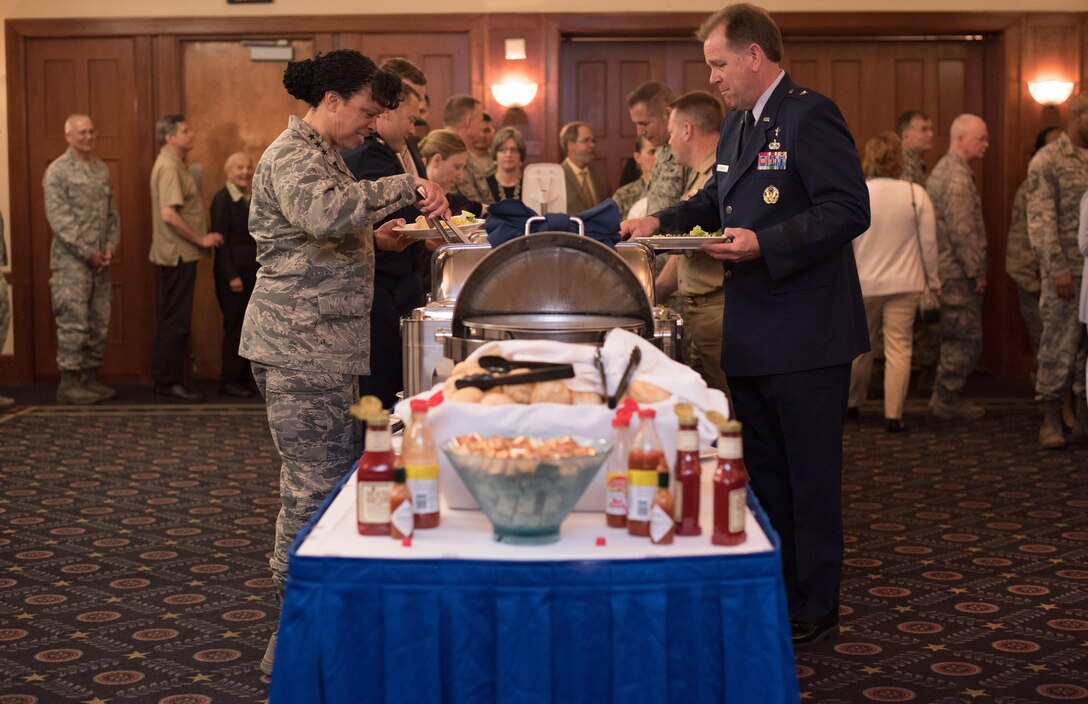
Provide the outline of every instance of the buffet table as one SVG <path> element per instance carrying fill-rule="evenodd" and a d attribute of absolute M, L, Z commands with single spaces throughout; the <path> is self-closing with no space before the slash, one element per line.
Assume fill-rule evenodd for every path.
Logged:
<path fill-rule="evenodd" d="M 602 513 L 574 513 L 564 522 L 560 542 L 542 546 L 514 546 L 493 542 L 489 522 L 480 512 L 444 510 L 439 529 L 417 532 L 409 546 L 387 537 L 361 537 L 356 533 L 354 478 L 350 472 L 292 546 L 270 697 L 273 704 L 372 702 L 416 704 L 494 702 L 502 704 L 609 703 L 797 702 L 799 698 L 779 563 L 778 540 L 750 491 L 747 543 L 730 549 L 709 544 L 709 493 L 704 486 L 702 537 L 677 537 L 673 545 L 659 546 L 605 526 Z"/>

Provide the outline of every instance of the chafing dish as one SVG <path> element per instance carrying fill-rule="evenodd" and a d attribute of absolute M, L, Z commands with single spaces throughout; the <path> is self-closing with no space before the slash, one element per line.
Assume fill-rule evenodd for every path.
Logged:
<path fill-rule="evenodd" d="M 405 395 L 421 393 L 448 376 L 455 363 L 489 340 L 546 338 L 598 345 L 612 327 L 621 327 L 653 341 L 667 354 L 676 359 L 683 322 L 673 310 L 654 306 L 654 253 L 642 243 L 619 243 L 615 250 L 594 240 L 569 233 L 547 232 L 518 237 L 494 249 L 485 244 L 445 244 L 435 251 L 432 262 L 432 302 L 413 311 L 410 317 L 402 320 Z"/>

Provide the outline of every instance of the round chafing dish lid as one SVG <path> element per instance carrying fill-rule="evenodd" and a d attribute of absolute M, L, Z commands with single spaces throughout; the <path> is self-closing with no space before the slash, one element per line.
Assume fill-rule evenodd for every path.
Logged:
<path fill-rule="evenodd" d="M 644 288 L 630 268 L 613 249 L 592 239 L 568 233 L 550 232 L 518 237 L 496 248 L 475 267 L 465 280 L 455 305 L 453 320 L 453 336 L 465 336 L 464 320 L 487 316 L 539 314 L 567 314 L 571 319 L 599 316 L 615 318 L 632 318 L 642 322 L 643 335 L 651 335 L 654 328 L 652 309 Z"/>

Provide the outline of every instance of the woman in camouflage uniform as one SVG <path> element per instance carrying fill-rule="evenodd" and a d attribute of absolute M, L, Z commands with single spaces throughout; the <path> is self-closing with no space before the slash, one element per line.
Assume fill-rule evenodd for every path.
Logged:
<path fill-rule="evenodd" d="M 392 220 L 374 232 L 371 224 L 412 203 L 426 215 L 447 211 L 447 201 L 437 184 L 408 174 L 357 183 L 340 157 L 339 149 L 355 149 L 372 130 L 376 116 L 398 105 L 402 90 L 401 80 L 355 50 L 339 50 L 288 65 L 283 80 L 288 93 L 311 106 L 304 118 L 290 117 L 288 128 L 265 150 L 253 178 L 249 228 L 257 243 L 258 277 L 243 324 L 240 354 L 253 362 L 254 377 L 266 403 L 270 430 L 281 459 L 281 502 L 271 566 L 281 596 L 286 577 L 287 554 L 294 537 L 361 453 L 361 429 L 348 410 L 357 395 L 357 376 L 369 374 L 369 317 L 373 295 L 374 246 L 399 252 L 412 241 L 391 231 L 404 220 Z M 274 634 L 260 668 L 270 675 L 275 647 Z"/>

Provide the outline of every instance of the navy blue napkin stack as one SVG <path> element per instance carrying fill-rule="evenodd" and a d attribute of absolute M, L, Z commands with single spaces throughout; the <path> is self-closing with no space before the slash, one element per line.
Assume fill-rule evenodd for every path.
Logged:
<path fill-rule="evenodd" d="M 507 199 L 489 205 L 485 226 L 490 244 L 495 248 L 513 238 L 524 234 L 526 220 L 539 215 L 519 200 Z M 592 208 L 577 215 L 584 223 L 586 236 L 613 247 L 619 240 L 620 216 L 618 206 L 610 197 Z M 533 222 L 531 232 L 578 232 L 578 225 L 566 214 L 547 214 L 544 221 Z"/>

